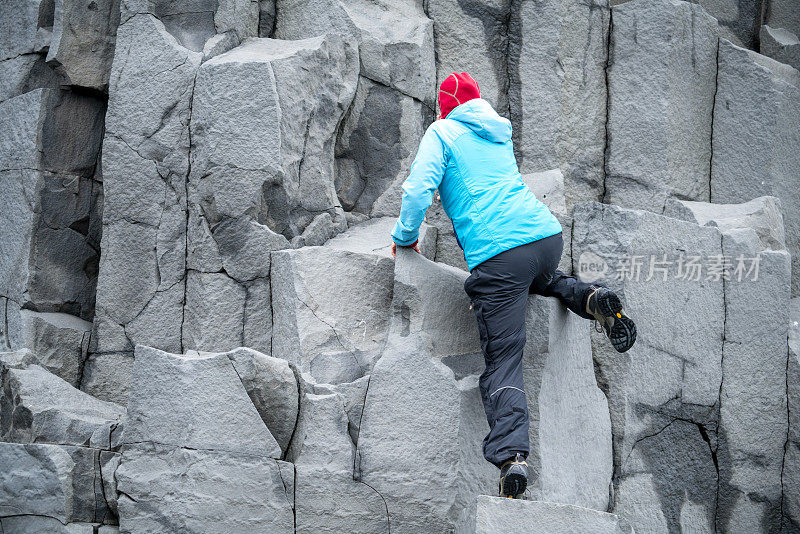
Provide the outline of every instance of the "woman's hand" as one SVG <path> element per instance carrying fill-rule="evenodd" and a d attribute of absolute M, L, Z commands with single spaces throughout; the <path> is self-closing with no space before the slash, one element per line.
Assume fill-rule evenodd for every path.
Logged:
<path fill-rule="evenodd" d="M 402 248 L 411 248 L 418 253 L 421 254 L 421 250 L 419 249 L 418 241 L 413 243 L 413 244 Z M 397 257 L 396 256 L 397 243 L 392 242 L 391 247 L 391 253 L 393 258 Z"/>

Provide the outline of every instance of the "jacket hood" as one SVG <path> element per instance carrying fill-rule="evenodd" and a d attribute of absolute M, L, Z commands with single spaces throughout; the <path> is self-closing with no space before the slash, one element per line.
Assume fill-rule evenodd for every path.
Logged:
<path fill-rule="evenodd" d="M 446 119 L 450 119 L 458 121 L 464 124 L 481 137 L 493 142 L 504 143 L 508 141 L 512 135 L 512 130 L 510 121 L 497 113 L 487 101 L 481 98 L 476 98 L 457 106 L 447 115 Z"/>

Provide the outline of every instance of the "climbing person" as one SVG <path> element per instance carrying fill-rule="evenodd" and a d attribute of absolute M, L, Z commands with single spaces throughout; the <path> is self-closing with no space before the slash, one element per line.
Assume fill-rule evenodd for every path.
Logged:
<path fill-rule="evenodd" d="M 529 417 L 523 381 L 522 359 L 526 336 L 525 319 L 528 294 L 557 297 L 568 309 L 580 316 L 600 323 L 615 349 L 621 353 L 631 348 L 636 338 L 635 323 L 625 314 L 618 296 L 603 284 L 588 284 L 557 269 L 563 247 L 562 226 L 546 206 L 538 200 L 523 182 L 514 156 L 510 121 L 502 117 L 481 97 L 478 84 L 468 73 L 451 73 L 441 84 L 438 94 L 440 117 L 427 128 L 408 176 L 402 186 L 402 203 L 399 217 L 391 233 L 393 256 L 397 247 L 412 247 L 418 252 L 419 229 L 437 188 L 445 212 L 452 221 L 458 244 L 463 250 L 470 274 L 463 284 L 476 317 L 486 368 L 480 377 L 479 386 L 490 430 L 483 442 L 483 456 L 500 469 L 499 495 L 522 499 L 527 485 L 527 458 L 529 451 Z"/>

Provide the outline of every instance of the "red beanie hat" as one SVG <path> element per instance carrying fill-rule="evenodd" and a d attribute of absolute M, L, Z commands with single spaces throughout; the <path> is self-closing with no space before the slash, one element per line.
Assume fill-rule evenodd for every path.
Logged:
<path fill-rule="evenodd" d="M 438 101 L 440 109 L 440 119 L 444 118 L 457 106 L 475 98 L 480 98 L 480 91 L 477 82 L 466 72 L 459 73 L 452 73 L 441 83 L 438 95 Z"/>

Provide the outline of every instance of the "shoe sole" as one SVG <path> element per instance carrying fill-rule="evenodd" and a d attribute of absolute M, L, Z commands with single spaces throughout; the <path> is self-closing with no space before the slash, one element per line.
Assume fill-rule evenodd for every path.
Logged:
<path fill-rule="evenodd" d="M 504 478 L 502 484 L 502 496 L 509 498 L 523 498 L 527 485 L 527 478 L 525 475 L 517 473 L 509 473 Z"/>
<path fill-rule="evenodd" d="M 622 304 L 617 295 L 610 291 L 606 290 L 601 290 L 601 294 L 598 295 L 597 304 L 599 312 L 607 317 L 615 317 L 614 325 L 611 329 L 609 336 L 611 342 L 616 351 L 621 353 L 625 352 L 633 346 L 636 340 L 637 332 L 635 323 L 623 312 Z"/>

